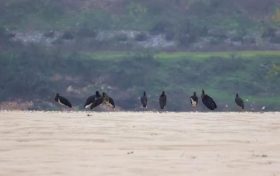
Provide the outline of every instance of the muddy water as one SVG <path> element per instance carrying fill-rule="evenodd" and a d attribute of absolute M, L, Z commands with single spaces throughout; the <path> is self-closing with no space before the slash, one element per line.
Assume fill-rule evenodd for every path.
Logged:
<path fill-rule="evenodd" d="M 45 176 L 55 175 L 60 176 L 83 176 L 132 175 L 155 176 L 170 175 L 174 176 L 183 175 L 205 175 L 224 176 L 229 175 L 280 176 L 280 113 L 265 113 L 261 114 L 249 113 L 134 113 L 127 112 L 107 113 L 93 113 L 77 112 L 0 112 L 0 176 Z"/>

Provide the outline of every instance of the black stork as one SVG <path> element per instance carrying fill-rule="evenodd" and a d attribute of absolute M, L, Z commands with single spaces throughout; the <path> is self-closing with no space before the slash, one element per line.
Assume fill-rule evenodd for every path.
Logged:
<path fill-rule="evenodd" d="M 162 91 L 162 93 L 159 98 L 159 102 L 160 108 L 162 111 L 166 105 L 167 99 L 167 97 L 164 91 Z"/>
<path fill-rule="evenodd" d="M 196 93 L 195 91 L 191 97 L 190 96 L 190 101 L 193 108 L 196 108 L 198 104 L 198 98 L 196 94 Z"/>
<path fill-rule="evenodd" d="M 68 106 L 66 107 L 72 108 L 72 106 L 69 100 L 68 101 L 65 97 L 61 96 L 57 93 L 55 97 L 55 101 L 60 104 L 63 105 Z"/>
<path fill-rule="evenodd" d="M 244 108 L 244 103 L 243 99 L 239 97 L 238 93 L 236 93 L 235 102 L 243 111 L 245 107 Z"/>
<path fill-rule="evenodd" d="M 147 108 L 147 103 L 148 101 L 145 90 L 143 93 L 143 96 L 140 98 L 141 102 L 143 108 Z"/>
<path fill-rule="evenodd" d="M 85 109 L 92 107 L 92 105 L 96 103 L 97 99 L 99 99 L 101 96 L 99 92 L 100 91 L 96 91 L 95 95 L 93 95 L 87 98 L 85 105 L 84 103 L 84 108 L 87 108 Z"/>
<path fill-rule="evenodd" d="M 214 98 L 212 98 L 206 94 L 205 93 L 203 89 L 202 92 L 201 98 L 203 103 L 207 108 L 211 110 L 215 110 L 217 107 L 217 106 L 214 100 L 212 99 Z"/>

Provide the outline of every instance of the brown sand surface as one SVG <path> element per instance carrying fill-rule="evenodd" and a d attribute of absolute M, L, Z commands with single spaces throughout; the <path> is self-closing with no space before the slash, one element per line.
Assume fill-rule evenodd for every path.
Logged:
<path fill-rule="evenodd" d="M 0 176 L 105 176 L 135 176 L 162 176 L 166 175 L 175 176 L 229 176 L 280 176 L 280 113 L 173 113 L 133 112 L 91 113 L 89 117 L 87 112 L 23 112 L 19 111 L 11 112 L 1 111 L 0 116 Z"/>

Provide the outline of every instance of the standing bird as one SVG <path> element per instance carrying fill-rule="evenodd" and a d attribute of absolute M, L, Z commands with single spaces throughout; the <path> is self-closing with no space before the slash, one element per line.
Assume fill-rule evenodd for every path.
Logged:
<path fill-rule="evenodd" d="M 70 108 L 72 108 L 72 106 L 69 100 L 68 100 L 64 97 L 61 96 L 57 93 L 55 97 L 55 101 L 62 105 L 64 105 Z"/>
<path fill-rule="evenodd" d="M 167 97 L 164 91 L 162 91 L 162 93 L 159 98 L 159 104 L 161 109 L 163 110 L 166 105 L 167 99 Z"/>
<path fill-rule="evenodd" d="M 99 91 L 96 91 L 95 95 L 93 95 L 87 98 L 86 102 L 84 106 L 85 109 L 86 107 L 86 109 L 90 107 L 94 104 L 95 104 L 95 101 L 102 96 L 100 95 Z"/>
<path fill-rule="evenodd" d="M 241 109 L 242 107 L 242 111 L 244 108 L 244 103 L 243 99 L 239 97 L 238 93 L 236 93 L 235 102 Z"/>
<path fill-rule="evenodd" d="M 198 104 L 198 98 L 196 94 L 196 93 L 195 91 L 191 97 L 190 96 L 190 101 L 193 108 L 196 108 Z"/>
<path fill-rule="evenodd" d="M 104 92 L 103 92 L 102 96 L 103 100 L 102 103 L 106 103 L 104 104 L 111 106 L 113 108 L 115 108 L 115 104 L 113 99 L 110 97 Z"/>
<path fill-rule="evenodd" d="M 206 94 L 205 93 L 203 89 L 202 92 L 201 98 L 203 103 L 207 108 L 211 110 L 215 110 L 217 107 L 216 103 L 215 102 L 211 97 Z"/>
<path fill-rule="evenodd" d="M 141 100 L 141 105 L 142 103 L 143 108 L 147 108 L 147 100 L 148 102 L 145 90 L 143 94 L 143 95 L 140 100 Z"/>

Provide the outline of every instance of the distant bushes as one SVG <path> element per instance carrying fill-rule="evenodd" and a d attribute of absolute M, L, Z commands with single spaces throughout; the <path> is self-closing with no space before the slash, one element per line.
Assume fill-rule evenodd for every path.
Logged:
<path fill-rule="evenodd" d="M 141 32 L 135 36 L 135 40 L 141 42 L 142 41 L 146 41 L 148 39 L 148 35 L 146 33 L 142 32 Z"/>
<path fill-rule="evenodd" d="M 88 53 L 60 48 L 47 48 L 31 45 L 18 47 L 0 53 L 0 80 L 3 84 L 0 85 L 0 101 L 15 100 L 20 99 L 24 101 L 39 101 L 45 105 L 36 108 L 44 107 L 51 101 L 54 93 L 59 92 L 65 94 L 73 100 L 75 104 L 79 104 L 97 89 L 101 91 L 107 91 L 117 99 L 123 108 L 134 108 L 137 104 L 137 96 L 141 94 L 143 90 L 147 90 L 153 97 L 155 104 L 160 90 L 167 90 L 174 98 L 179 94 L 186 97 L 191 91 L 195 90 L 200 91 L 201 87 L 216 92 L 223 92 L 214 96 L 223 103 L 224 95 L 231 95 L 237 91 L 253 97 L 260 97 L 264 95 L 275 97 L 280 90 L 279 86 L 280 82 L 279 75 L 279 64 L 277 58 L 273 57 L 266 57 L 258 58 L 254 57 L 245 59 L 237 55 L 230 57 L 223 58 L 223 56 L 212 58 L 210 57 L 205 60 L 197 58 L 195 60 L 192 55 L 181 56 L 181 58 L 155 58 L 153 52 L 149 52 L 145 51 L 132 53 L 117 57 L 118 51 L 115 58 L 113 53 L 104 53 L 97 57 L 98 53 L 92 52 L 90 57 Z M 178 103 L 170 104 L 170 108 L 174 110 L 179 110 L 186 107 L 181 105 L 185 103 L 186 99 L 178 99 Z M 69 92 L 69 87 L 72 87 L 75 91 Z M 108 55 L 111 57 L 102 59 Z"/>
<path fill-rule="evenodd" d="M 78 29 L 77 33 L 76 33 L 78 37 L 85 38 L 95 38 L 97 36 L 97 32 L 93 29 L 91 28 L 87 28 L 81 27 L 83 28 Z"/>
<path fill-rule="evenodd" d="M 66 31 L 66 33 L 65 31 L 61 37 L 61 39 L 67 40 L 71 40 L 74 39 L 74 34 L 72 32 L 68 31 Z"/>

